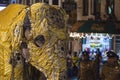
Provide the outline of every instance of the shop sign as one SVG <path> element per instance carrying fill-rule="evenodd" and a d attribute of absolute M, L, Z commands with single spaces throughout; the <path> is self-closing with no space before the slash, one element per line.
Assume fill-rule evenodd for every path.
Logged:
<path fill-rule="evenodd" d="M 103 31 L 104 31 L 104 26 L 97 24 L 93 24 L 93 27 L 92 25 L 91 30 L 100 31 L 98 32 Z"/>

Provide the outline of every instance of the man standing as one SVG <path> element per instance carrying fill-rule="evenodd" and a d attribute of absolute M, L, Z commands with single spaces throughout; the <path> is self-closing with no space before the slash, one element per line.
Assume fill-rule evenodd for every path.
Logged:
<path fill-rule="evenodd" d="M 102 80 L 120 80 L 120 65 L 118 63 L 118 58 L 117 54 L 111 51 L 109 51 L 108 53 L 107 51 L 108 61 L 109 62 L 107 62 L 103 65 L 101 77 Z"/>
<path fill-rule="evenodd" d="M 96 60 L 91 61 L 90 59 L 89 61 L 89 52 L 85 51 L 82 53 L 82 60 L 80 64 L 80 69 L 78 78 L 81 80 L 96 80 L 95 76 L 95 72 L 96 68 L 95 70 Z"/>

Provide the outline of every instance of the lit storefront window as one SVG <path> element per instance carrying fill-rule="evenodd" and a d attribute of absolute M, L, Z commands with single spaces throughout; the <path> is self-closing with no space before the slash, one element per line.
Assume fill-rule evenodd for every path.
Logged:
<path fill-rule="evenodd" d="M 111 41 L 114 35 L 112 34 L 97 33 L 79 33 L 73 32 L 75 33 L 70 33 L 70 37 L 82 39 L 82 50 L 84 50 L 88 48 L 92 51 L 93 49 L 94 51 L 98 48 L 103 51 L 106 50 L 110 50 L 111 48 Z"/>

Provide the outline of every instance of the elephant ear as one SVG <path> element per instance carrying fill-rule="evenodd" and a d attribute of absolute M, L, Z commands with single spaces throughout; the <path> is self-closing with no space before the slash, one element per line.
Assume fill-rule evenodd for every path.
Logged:
<path fill-rule="evenodd" d="M 19 49 L 19 45 L 21 40 L 22 40 L 22 29 L 24 18 L 26 14 L 26 10 L 27 6 L 25 5 L 15 4 L 11 4 L 7 6 L 4 10 L 0 11 L 0 65 L 3 65 L 0 68 L 1 73 L 0 71 L 0 73 L 1 77 L 0 75 L 0 80 L 10 80 L 11 76 L 12 68 L 10 63 L 9 65 L 9 60 L 12 52 L 15 50 Z M 18 67 L 14 69 L 15 73 L 14 75 L 15 79 L 16 80 L 21 80 L 22 74 L 22 65 L 18 65 L 20 66 L 16 66 Z"/>

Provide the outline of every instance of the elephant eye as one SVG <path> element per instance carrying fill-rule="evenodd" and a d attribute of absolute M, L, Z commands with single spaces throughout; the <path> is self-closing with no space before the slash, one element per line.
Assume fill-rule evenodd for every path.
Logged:
<path fill-rule="evenodd" d="M 42 47 L 44 45 L 45 41 L 45 39 L 43 35 L 38 35 L 34 40 L 34 44 L 38 47 Z"/>
<path fill-rule="evenodd" d="M 20 60 L 20 56 L 17 56 L 17 60 L 19 61 Z"/>

